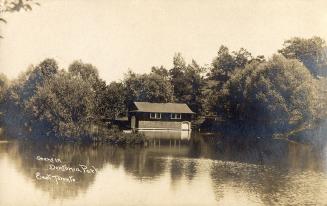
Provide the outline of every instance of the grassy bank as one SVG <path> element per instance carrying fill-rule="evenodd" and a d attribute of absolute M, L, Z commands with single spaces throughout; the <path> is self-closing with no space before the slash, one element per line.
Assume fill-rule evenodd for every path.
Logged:
<path fill-rule="evenodd" d="M 94 142 L 100 142 L 113 144 L 122 145 L 144 145 L 147 140 L 143 134 L 137 133 L 125 133 L 121 131 L 117 130 L 113 130 L 107 129 L 106 131 L 98 133 L 99 134 L 93 134 L 85 138 L 84 140 Z"/>
<path fill-rule="evenodd" d="M 92 142 L 100 142 L 113 144 L 122 145 L 142 145 L 147 141 L 144 135 L 143 134 L 131 132 L 127 133 L 124 132 L 117 127 L 109 128 L 107 126 L 100 124 L 93 124 L 86 129 L 85 134 L 82 138 L 79 138 L 83 141 Z"/>
<path fill-rule="evenodd" d="M 86 129 L 78 135 L 70 136 L 61 136 L 53 134 L 47 135 L 48 134 L 37 133 L 30 131 L 22 129 L 16 130 L 14 131 L 10 129 L 0 128 L 1 136 L 6 139 L 19 139 L 26 140 L 30 139 L 35 140 L 55 142 L 76 142 L 91 143 L 95 142 L 100 143 L 105 143 L 119 145 L 144 145 L 147 141 L 144 135 L 139 133 L 125 133 L 118 129 L 110 129 L 105 126 L 94 125 Z"/>

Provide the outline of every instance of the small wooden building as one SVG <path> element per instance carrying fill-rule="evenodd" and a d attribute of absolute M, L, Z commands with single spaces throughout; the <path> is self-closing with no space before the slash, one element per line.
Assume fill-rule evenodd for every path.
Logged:
<path fill-rule="evenodd" d="M 194 113 L 186 104 L 180 103 L 160 103 L 138 102 L 134 102 L 129 110 L 129 115 L 128 115 L 131 127 L 131 129 L 136 130 L 174 130 L 187 131 L 191 130 L 191 123 L 192 117 Z"/>

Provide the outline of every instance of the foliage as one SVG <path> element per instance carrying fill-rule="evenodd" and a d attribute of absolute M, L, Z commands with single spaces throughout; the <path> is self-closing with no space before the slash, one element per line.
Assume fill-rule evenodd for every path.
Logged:
<path fill-rule="evenodd" d="M 3 0 L 0 4 L 0 12 L 18 12 L 22 10 L 28 11 L 32 10 L 32 5 L 36 5 L 40 6 L 41 5 L 37 2 L 33 0 Z M 0 18 L 0 22 L 7 23 L 7 22 L 4 18 Z M 3 38 L 1 35 L 0 38 Z"/>
<path fill-rule="evenodd" d="M 172 86 L 169 81 L 166 81 L 165 77 L 162 76 L 155 73 L 145 74 L 139 75 L 129 71 L 126 75 L 124 80 L 126 104 L 128 106 L 134 101 L 157 102 L 161 103 L 168 102 L 172 102 L 173 98 Z"/>
<path fill-rule="evenodd" d="M 37 87 L 42 86 L 44 82 L 53 77 L 58 71 L 58 67 L 56 61 L 52 59 L 44 59 L 37 67 L 30 66 L 28 70 L 20 76 L 17 80 L 12 82 L 6 91 L 4 95 L 5 101 L 1 106 L 1 111 L 3 114 L 2 120 L 3 124 L 5 124 L 7 132 L 9 133 L 13 132 L 18 134 L 22 133 L 27 130 L 31 130 L 31 124 L 35 127 L 41 128 L 45 128 L 46 126 L 39 123 L 28 110 L 26 107 L 26 105 L 30 98 L 36 93 Z M 37 132 L 34 129 L 33 132 Z"/>
<path fill-rule="evenodd" d="M 92 90 L 94 94 L 95 114 L 97 116 L 98 120 L 101 120 L 101 118 L 106 118 L 105 114 L 106 114 L 108 107 L 106 107 L 108 94 L 107 93 L 107 89 L 106 82 L 102 80 L 99 76 L 99 74 L 97 68 L 91 64 L 85 63 L 81 61 L 74 61 L 68 68 L 68 72 L 75 78 L 79 78 L 86 82 L 90 85 L 90 89 Z"/>
<path fill-rule="evenodd" d="M 83 61 L 74 61 L 68 68 L 68 72 L 71 73 L 72 76 L 81 78 L 83 80 L 88 82 L 93 86 L 91 87 L 95 87 L 98 82 L 100 81 L 98 71 L 93 65 L 86 63 L 81 62 Z"/>
<path fill-rule="evenodd" d="M 186 92 L 185 93 L 186 84 L 185 77 L 184 79 L 186 67 L 186 63 L 184 59 L 179 52 L 174 56 L 173 61 L 173 68 L 169 70 L 169 74 L 171 79 L 171 82 L 173 86 L 173 91 L 175 98 L 175 99 L 177 102 L 181 102 L 183 101 L 183 97 Z"/>
<path fill-rule="evenodd" d="M 162 66 L 158 67 L 153 66 L 151 69 L 151 73 L 156 74 L 160 76 L 161 76 L 167 80 L 169 79 L 169 71 L 167 69 Z"/>
<path fill-rule="evenodd" d="M 219 49 L 217 55 L 212 62 L 210 70 L 207 75 L 208 77 L 205 85 L 203 91 L 205 97 L 203 106 L 207 113 L 211 114 L 216 111 L 211 109 L 212 101 L 216 101 L 212 99 L 220 95 L 220 91 L 222 90 L 224 85 L 228 82 L 233 74 L 239 70 L 243 69 L 248 64 L 254 61 L 259 62 L 264 62 L 265 60 L 264 56 L 259 56 L 254 58 L 250 52 L 243 48 L 239 49 L 238 51 L 234 51 L 230 52 L 226 46 L 222 45 Z"/>
<path fill-rule="evenodd" d="M 46 59 L 43 61 L 37 66 L 36 67 L 30 66 L 30 68 L 26 73 L 22 75 L 21 79 L 22 79 L 18 86 L 21 86 L 21 94 L 19 95 L 22 99 L 22 101 L 26 102 L 34 94 L 36 89 L 38 86 L 43 84 L 46 80 L 51 78 L 55 75 L 56 75 L 58 71 L 58 67 L 57 62 L 53 59 Z M 23 79 L 26 78 L 26 80 Z"/>
<path fill-rule="evenodd" d="M 282 54 L 287 58 L 295 58 L 302 62 L 309 70 L 314 76 L 321 75 L 327 75 L 327 47 L 325 41 L 319 37 L 313 37 L 308 39 L 295 37 L 285 41 L 283 48 L 278 51 Z"/>
<path fill-rule="evenodd" d="M 242 48 L 238 51 L 235 51 L 230 54 L 229 50 L 226 46 L 222 45 L 219 49 L 217 57 L 213 60 L 212 65 L 211 73 L 209 74 L 210 78 L 217 81 L 220 85 L 221 86 L 226 82 L 227 82 L 234 71 L 239 68 L 244 68 L 245 65 L 250 62 L 253 58 L 250 52 Z"/>
<path fill-rule="evenodd" d="M 108 84 L 100 78 L 97 68 L 90 64 L 79 61 L 74 62 L 65 70 L 59 70 L 56 61 L 52 59 L 46 59 L 36 66 L 31 66 L 14 81 L 9 82 L 4 75 L 0 75 L 0 104 L 1 124 L 5 125 L 6 131 L 13 131 L 15 136 L 22 134 L 33 136 L 51 136 L 78 139 L 93 136 L 91 131 L 92 125 L 103 125 L 105 120 L 125 116 L 130 105 L 134 101 L 159 102 L 179 102 L 188 104 L 193 111 L 200 115 L 213 114 L 218 116 L 211 116 L 213 122 L 218 118 L 236 127 L 241 125 L 248 129 L 253 128 L 277 132 L 289 130 L 316 122 L 326 119 L 326 78 L 318 76 L 324 73 L 327 67 L 325 42 L 316 36 L 310 39 L 294 38 L 285 42 L 284 47 L 279 51 L 283 55 L 275 55 L 267 62 L 263 56 L 253 57 L 250 52 L 242 48 L 237 51 L 230 52 L 227 47 L 221 46 L 211 65 L 207 68 L 201 66 L 194 60 L 188 64 L 179 52 L 173 57 L 173 67 L 168 70 L 162 66 L 158 67 L 152 67 L 150 73 L 139 74 L 129 71 L 122 82 L 112 82 Z M 118 133 L 113 136 L 110 132 L 107 142 L 137 142 L 142 139 L 128 138 Z M 318 78 L 313 78 L 312 74 Z"/>
<path fill-rule="evenodd" d="M 141 145 L 145 144 L 147 140 L 146 139 L 144 135 L 139 133 L 125 133 L 114 131 L 109 131 L 109 134 L 106 134 L 101 140 L 112 144 L 123 145 L 132 145 L 141 144 Z"/>
<path fill-rule="evenodd" d="M 38 86 L 36 93 L 28 102 L 25 108 L 32 113 L 36 119 L 45 122 L 49 125 L 48 130 L 43 132 L 54 132 L 54 135 L 64 137 L 77 137 L 82 135 L 86 127 L 94 118 L 94 95 L 90 83 L 83 80 L 82 78 L 73 76 L 70 74 L 62 71 L 56 77 L 47 80 L 42 86 Z"/>
<path fill-rule="evenodd" d="M 276 130 L 287 130 L 289 125 L 298 125 L 313 119 L 315 115 L 316 97 L 316 91 L 315 82 L 304 66 L 296 60 L 288 60 L 281 56 L 275 55 L 268 62 L 260 63 L 255 61 L 245 67 L 245 69 L 237 71 L 226 84 L 221 92 L 219 97 L 213 98 L 212 105 L 213 109 L 221 114 L 228 120 L 232 122 L 236 122 L 241 120 L 243 124 L 254 125 L 258 127 L 267 127 Z"/>
<path fill-rule="evenodd" d="M 120 116 L 122 116 L 126 115 L 126 111 L 127 111 L 125 103 L 125 98 L 126 98 L 124 94 L 125 92 L 125 88 L 123 84 L 124 83 L 116 82 L 111 82 L 106 88 L 106 96 L 103 103 L 104 111 L 105 116 L 110 119 L 114 119 Z"/>
<path fill-rule="evenodd" d="M 5 93 L 8 87 L 9 82 L 6 76 L 7 75 L 5 75 L 1 73 L 0 76 L 0 106 L 4 101 L 5 100 L 4 97 Z"/>
<path fill-rule="evenodd" d="M 204 109 L 202 106 L 203 104 L 203 96 L 202 90 L 204 86 L 204 77 L 205 68 L 199 66 L 194 59 L 191 64 L 187 65 L 180 53 L 178 53 L 174 56 L 173 63 L 173 68 L 169 70 L 170 77 L 173 88 L 174 93 L 175 101 L 188 104 L 192 110 L 197 113 L 202 113 Z"/>
<path fill-rule="evenodd" d="M 0 8 L 0 10 L 3 12 L 18 12 L 21 10 L 29 11 L 32 10 L 32 5 L 40 5 L 39 3 L 33 0 L 5 0 L 1 3 Z"/>

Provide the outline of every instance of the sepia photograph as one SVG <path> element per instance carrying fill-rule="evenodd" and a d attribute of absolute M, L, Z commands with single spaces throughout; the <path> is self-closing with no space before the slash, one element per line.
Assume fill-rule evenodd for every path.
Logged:
<path fill-rule="evenodd" d="M 0 206 L 194 206 L 310 205 L 327 206 L 327 0 L 60 0 L 0 0 Z"/>

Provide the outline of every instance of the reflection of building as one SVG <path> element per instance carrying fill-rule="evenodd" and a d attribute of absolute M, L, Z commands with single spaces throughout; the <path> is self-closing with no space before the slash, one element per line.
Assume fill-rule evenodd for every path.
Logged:
<path fill-rule="evenodd" d="M 138 102 L 134 102 L 130 109 L 129 114 L 129 118 L 130 124 L 132 129 L 139 130 L 170 130 L 187 131 L 191 130 L 191 123 L 192 115 L 195 114 L 191 110 L 186 104 L 178 103 L 160 103 Z"/>
<path fill-rule="evenodd" d="M 144 130 L 139 132 L 145 135 L 148 139 L 156 138 L 154 139 L 167 139 L 184 140 L 182 139 L 189 140 L 191 137 L 191 131 L 170 131 L 158 130 L 160 131 L 152 130 Z"/>

